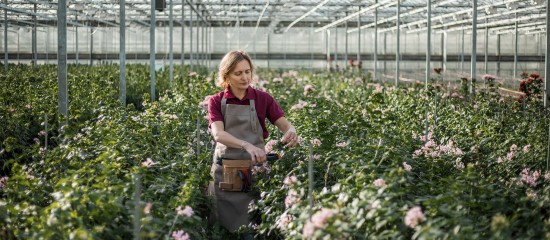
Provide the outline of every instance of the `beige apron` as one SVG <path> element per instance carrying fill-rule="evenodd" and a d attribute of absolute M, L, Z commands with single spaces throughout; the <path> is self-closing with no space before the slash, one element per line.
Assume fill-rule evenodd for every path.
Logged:
<path fill-rule="evenodd" d="M 221 191 L 219 185 L 220 180 L 223 180 L 223 166 L 216 163 L 219 156 L 225 159 L 248 160 L 252 158 L 249 153 L 239 148 L 231 148 L 217 142 L 214 155 L 214 162 L 211 168 L 211 173 L 215 182 L 211 182 L 208 189 L 209 195 L 213 196 L 214 203 L 213 218 L 231 232 L 235 232 L 240 226 L 249 224 L 248 205 L 253 200 L 252 193 Z M 237 138 L 248 142 L 263 150 L 264 147 L 263 130 L 259 122 L 256 111 L 254 100 L 250 99 L 250 106 L 244 105 L 226 104 L 227 100 L 224 96 L 221 104 L 222 114 L 224 117 L 224 127 L 225 131 Z M 252 186 L 254 186 L 255 180 L 252 176 Z"/>

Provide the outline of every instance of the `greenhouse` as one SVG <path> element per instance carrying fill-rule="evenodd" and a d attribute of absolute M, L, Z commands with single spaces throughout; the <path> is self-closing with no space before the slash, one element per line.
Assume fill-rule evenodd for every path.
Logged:
<path fill-rule="evenodd" d="M 165 0 L 0 0 L 0 239 L 490 239 L 550 239 L 550 104 L 548 16 L 549 0 Z"/>

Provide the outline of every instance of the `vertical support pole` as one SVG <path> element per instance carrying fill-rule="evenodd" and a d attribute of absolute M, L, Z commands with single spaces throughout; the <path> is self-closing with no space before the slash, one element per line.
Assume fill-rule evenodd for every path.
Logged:
<path fill-rule="evenodd" d="M 78 26 L 75 26 L 75 61 L 76 59 L 75 63 L 78 64 L 79 62 L 79 46 L 78 35 L 79 37 L 78 30 Z M 76 15 L 75 18 L 78 23 L 78 15 Z"/>
<path fill-rule="evenodd" d="M 462 32 L 461 49 L 461 65 L 460 63 L 461 72 L 464 73 L 464 57 L 465 41 L 465 31 L 463 28 L 461 32 Z"/>
<path fill-rule="evenodd" d="M 396 28 L 397 26 L 396 33 L 397 33 L 396 40 L 396 59 L 395 78 L 395 85 L 397 86 L 399 82 L 400 68 L 400 9 L 401 5 L 400 0 L 398 0 L 397 3 L 397 11 Z"/>
<path fill-rule="evenodd" d="M 194 56 L 193 37 L 193 22 L 194 24 L 193 17 L 193 12 L 191 8 L 190 9 L 190 22 L 189 26 L 190 32 L 190 54 L 189 52 L 190 57 L 189 61 L 190 69 L 189 71 L 191 72 L 193 71 L 194 63 Z"/>
<path fill-rule="evenodd" d="M 444 27 L 445 30 L 443 31 L 442 36 L 443 40 L 442 42 L 443 44 L 442 49 L 442 53 L 443 57 L 442 59 L 443 63 L 442 66 L 444 73 L 447 69 L 447 52 L 448 38 L 448 34 L 446 30 L 446 27 Z"/>
<path fill-rule="evenodd" d="M 266 34 L 267 38 L 267 67 L 269 70 L 270 66 L 270 58 L 271 60 L 270 53 L 270 33 L 269 28 Z"/>
<path fill-rule="evenodd" d="M 501 59 L 501 35 L 499 34 L 497 34 L 497 53 L 496 51 L 497 57 L 497 75 L 500 75 Z"/>
<path fill-rule="evenodd" d="M 119 0 L 120 18 L 119 25 L 120 29 L 119 34 L 120 34 L 119 53 L 120 71 L 119 94 L 119 100 L 122 104 L 122 106 L 126 106 L 126 74 L 125 76 L 126 68 L 126 53 L 125 49 L 126 43 L 125 24 L 126 26 L 125 19 L 125 0 Z"/>
<path fill-rule="evenodd" d="M 201 43 L 202 55 L 202 64 L 204 68 L 206 65 L 206 42 L 207 44 L 206 37 L 206 31 L 205 31 L 207 27 L 206 23 L 203 23 L 203 27 L 201 29 L 201 39 L 202 39 Z M 205 13 L 203 10 L 203 15 L 204 17 Z"/>
<path fill-rule="evenodd" d="M 311 24 L 309 36 L 309 42 L 308 46 L 310 54 L 310 68 L 313 69 L 313 66 L 314 56 L 312 47 L 313 45 L 312 41 L 314 32 L 314 25 L 312 22 Z"/>
<path fill-rule="evenodd" d="M 427 0 L 427 15 L 428 17 L 427 22 L 427 26 L 426 47 L 426 54 L 425 73 L 426 77 L 425 78 L 425 89 L 427 90 L 428 89 L 428 85 L 431 75 L 430 77 L 431 71 L 431 36 L 432 32 L 431 15 L 431 0 Z"/>
<path fill-rule="evenodd" d="M 200 70 L 200 54 L 199 41 L 199 37 L 200 33 L 199 28 L 200 21 L 199 20 L 199 15 L 200 14 L 196 13 L 197 14 L 196 33 L 195 37 L 196 37 L 196 55 L 196 60 L 195 62 L 197 67 L 197 71 Z M 198 6 L 196 6 L 197 8 L 198 10 Z"/>
<path fill-rule="evenodd" d="M 349 52 L 348 45 L 348 35 L 349 37 L 348 30 L 348 23 L 346 20 L 345 25 L 345 51 L 344 55 L 345 61 L 349 61 L 348 50 Z M 346 69 L 348 69 L 347 62 L 345 63 Z M 346 12 L 346 16 L 348 16 L 348 12 Z"/>
<path fill-rule="evenodd" d="M 169 12 L 169 72 L 169 82 L 171 90 L 173 87 L 174 66 L 173 63 L 173 2 L 174 1 L 170 0 L 169 5 L 170 3 Z"/>
<path fill-rule="evenodd" d="M 155 8 L 156 8 L 154 0 L 152 0 L 151 2 L 151 6 L 150 33 L 150 92 L 151 102 L 154 102 L 156 98 L 155 95 L 155 80 L 156 74 L 155 61 L 156 57 L 155 50 L 155 35 L 156 23 Z"/>
<path fill-rule="evenodd" d="M 549 17 L 547 13 L 546 18 L 546 45 L 545 52 L 546 50 L 545 59 L 545 79 L 544 77 L 545 85 L 545 94 L 544 105 L 545 107 L 549 107 L 550 95 L 550 82 L 548 79 L 550 75 L 550 56 L 549 58 L 550 51 L 549 46 L 550 48 L 550 38 L 548 34 L 550 27 L 550 21 Z M 549 136 L 546 167 L 546 171 L 548 171 L 550 166 L 550 124 L 549 127 Z M 547 11 L 548 12 L 550 8 L 550 1 L 546 0 L 546 7 Z"/>
<path fill-rule="evenodd" d="M 488 74 L 488 36 L 488 17 L 486 20 L 485 34 L 485 38 L 484 42 L 485 44 L 484 48 L 485 48 L 484 54 L 485 54 L 484 66 L 485 74 Z"/>
<path fill-rule="evenodd" d="M 518 32 L 518 26 L 517 13 L 515 13 L 515 17 L 516 21 L 515 20 L 514 35 L 514 60 L 513 77 L 514 79 L 518 77 L 517 72 L 518 54 Z"/>
<path fill-rule="evenodd" d="M 378 80 L 378 7 L 375 8 L 375 13 L 374 40 L 374 47 L 373 66 L 373 72 L 374 70 L 373 79 L 374 81 Z M 376 0 L 374 4 L 378 4 L 378 0 Z"/>
<path fill-rule="evenodd" d="M 388 33 L 384 32 L 384 39 L 383 43 L 384 42 L 383 46 L 384 62 L 383 66 L 384 70 L 384 75 L 387 75 L 387 59 L 386 61 L 387 53 L 387 34 Z"/>
<path fill-rule="evenodd" d="M 477 0 L 473 0 L 472 24 L 472 47 L 471 52 L 472 50 L 471 57 L 471 74 L 472 84 L 470 85 L 470 89 L 469 89 L 471 94 L 475 94 L 475 88 L 473 83 L 476 78 L 476 68 L 477 62 L 476 64 L 477 59 L 476 58 L 477 54 L 476 50 L 477 44 Z"/>
<path fill-rule="evenodd" d="M 8 44 L 7 46 L 8 38 L 8 28 L 7 9 L 4 9 L 4 49 L 4 69 L 7 73 L 8 67 Z M 7 0 L 4 0 L 4 4 L 7 5 Z"/>
<path fill-rule="evenodd" d="M 36 66 L 37 64 L 37 19 L 36 15 L 33 15 L 33 19 L 32 36 L 32 44 L 31 42 L 32 48 L 32 56 L 33 58 L 32 62 L 32 66 Z M 37 6 L 36 2 L 33 6 L 34 13 L 36 14 L 37 10 Z"/>
<path fill-rule="evenodd" d="M 90 48 L 89 65 L 92 66 L 93 64 L 93 44 L 94 46 L 93 39 L 94 39 L 93 36 L 93 26 L 90 26 Z"/>
<path fill-rule="evenodd" d="M 67 4 L 67 0 L 59 0 L 58 3 L 57 17 L 58 29 L 57 28 L 58 36 L 58 49 L 57 53 L 58 69 L 58 93 L 59 111 L 61 119 L 60 119 L 60 127 L 61 127 L 69 123 L 68 100 L 67 68 Z"/>
<path fill-rule="evenodd" d="M 549 81 L 550 75 L 550 38 L 549 34 L 550 24 L 550 18 L 547 12 L 546 19 L 546 35 L 545 56 L 545 75 L 544 79 L 545 83 L 545 91 L 544 106 L 546 107 L 550 107 L 550 79 Z M 546 0 L 546 8 L 548 12 L 550 8 L 550 1 Z M 550 138 L 549 141 L 549 150 L 548 159 L 550 159 Z M 548 169 L 548 160 L 547 162 L 547 171 Z"/>
<path fill-rule="evenodd" d="M 426 93 L 428 90 L 428 84 L 431 77 L 430 75 L 431 73 L 431 41 L 432 27 L 431 22 L 432 18 L 431 17 L 432 13 L 431 4 L 431 0 L 428 0 L 427 3 L 427 26 L 426 57 L 426 61 L 425 76 L 426 74 L 425 83 L 425 87 Z M 427 104 L 425 110 L 426 114 L 425 125 L 425 135 L 426 141 L 428 141 L 429 123 L 428 118 L 429 120 L 429 104 Z"/>
<path fill-rule="evenodd" d="M 357 18 L 358 37 L 358 43 L 357 58 L 358 64 L 360 60 L 361 62 L 361 30 L 360 25 L 361 27 L 361 22 L 360 15 L 358 15 Z M 361 6 L 359 6 L 359 11 L 361 11 Z"/>
<path fill-rule="evenodd" d="M 325 44 L 326 62 L 326 69 L 329 73 L 331 69 L 330 62 L 330 31 L 331 30 L 327 29 L 325 31 Z"/>
<path fill-rule="evenodd" d="M 182 79 L 185 79 L 185 35 L 185 31 L 184 33 L 185 27 L 185 1 L 182 1 L 181 20 L 181 57 L 180 55 L 181 61 L 181 73 Z"/>
<path fill-rule="evenodd" d="M 334 39 L 335 37 L 334 52 L 334 59 L 335 69 L 338 70 L 339 70 L 338 63 L 338 27 L 335 27 L 334 32 L 335 30 Z"/>

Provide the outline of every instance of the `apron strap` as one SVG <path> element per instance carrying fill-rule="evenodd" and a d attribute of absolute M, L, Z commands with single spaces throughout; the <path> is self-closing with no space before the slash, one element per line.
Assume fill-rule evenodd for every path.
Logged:
<path fill-rule="evenodd" d="M 250 121 L 252 128 L 252 129 L 254 133 L 257 133 L 257 126 L 256 122 L 258 118 L 257 115 L 255 107 L 255 103 L 253 99 L 250 99 Z"/>
<path fill-rule="evenodd" d="M 224 127 L 225 129 L 226 116 L 227 100 L 225 97 L 223 97 L 221 103 L 221 108 L 222 114 L 224 118 Z"/>

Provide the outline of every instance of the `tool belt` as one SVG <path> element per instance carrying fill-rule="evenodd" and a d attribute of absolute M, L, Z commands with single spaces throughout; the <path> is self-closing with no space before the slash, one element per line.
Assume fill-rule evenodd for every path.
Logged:
<path fill-rule="evenodd" d="M 251 160 L 230 160 L 222 159 L 223 171 L 223 181 L 219 182 L 219 188 L 223 191 L 234 191 L 249 192 L 251 189 Z"/>
<path fill-rule="evenodd" d="M 223 165 L 223 180 L 219 184 L 219 188 L 223 191 L 234 191 L 249 192 L 251 189 L 251 180 L 252 176 L 251 172 L 252 162 L 251 160 L 234 160 L 221 158 L 217 158 L 217 164 Z M 268 162 L 272 162 L 276 160 L 280 159 L 280 155 L 274 153 L 270 154 L 267 154 L 267 158 Z"/>

